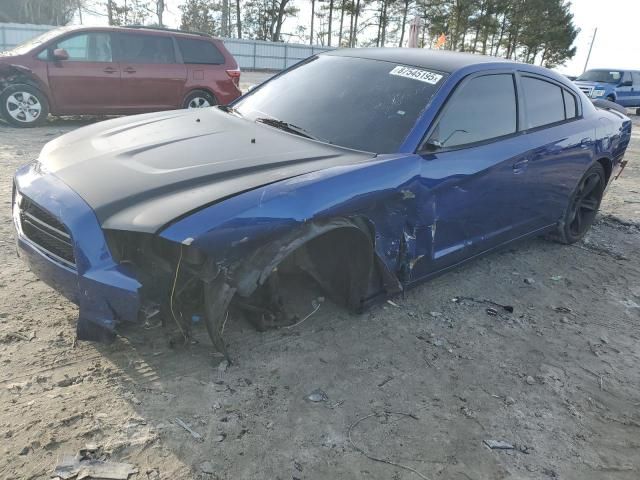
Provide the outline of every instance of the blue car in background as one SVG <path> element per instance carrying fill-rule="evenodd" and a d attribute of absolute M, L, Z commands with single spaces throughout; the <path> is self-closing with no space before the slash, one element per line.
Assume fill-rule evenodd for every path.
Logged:
<path fill-rule="evenodd" d="M 633 108 L 640 107 L 640 71 L 609 69 L 593 69 L 585 72 L 575 80 L 576 85 L 590 98 L 595 99 L 603 99 L 614 102 L 628 108 Z"/>
<path fill-rule="evenodd" d="M 244 317 L 261 329 L 296 322 L 291 292 L 304 283 L 355 312 L 481 255 L 527 237 L 546 234 L 566 244 L 580 240 L 592 224 L 607 186 L 620 173 L 631 134 L 631 121 L 619 112 L 596 108 L 577 86 L 562 76 L 541 67 L 468 54 L 416 49 L 341 49 L 316 55 L 272 78 L 229 106 L 148 114 L 105 121 L 73 131 L 46 144 L 37 160 L 19 169 L 14 179 L 13 212 L 19 251 L 36 275 L 79 305 L 78 334 L 79 339 L 108 340 L 120 322 L 145 322 L 161 317 L 177 325 L 188 340 L 193 320 L 202 319 L 216 348 L 226 355 L 223 333 L 226 321 Z"/>

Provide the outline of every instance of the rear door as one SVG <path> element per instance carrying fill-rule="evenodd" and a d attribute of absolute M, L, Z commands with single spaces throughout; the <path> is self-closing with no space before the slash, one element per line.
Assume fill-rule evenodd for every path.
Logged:
<path fill-rule="evenodd" d="M 181 106 L 186 78 L 186 69 L 184 64 L 178 62 L 173 38 L 168 35 L 161 35 L 149 33 L 128 33 L 118 32 L 118 44 L 117 55 L 122 73 L 122 82 L 121 103 L 125 112 L 138 112 L 173 109 Z"/>
<path fill-rule="evenodd" d="M 538 75 L 522 72 L 520 76 L 521 108 L 524 114 L 524 128 L 526 132 L 522 139 L 530 149 L 527 174 L 520 186 L 521 192 L 527 199 L 526 205 L 527 215 L 532 219 L 534 227 L 543 227 L 557 222 L 563 214 L 576 183 L 592 160 L 595 140 L 595 129 L 582 118 L 580 101 L 571 91 L 552 79 Z"/>
<path fill-rule="evenodd" d="M 120 72 L 118 64 L 114 62 L 112 52 L 113 38 L 111 32 L 97 31 L 84 31 L 79 33 L 71 34 L 48 46 L 48 56 L 49 60 L 47 65 L 48 79 L 56 114 L 93 114 L 114 113 L 119 109 L 120 99 Z M 65 49 L 69 56 L 68 60 L 53 60 L 52 55 L 54 49 Z"/>

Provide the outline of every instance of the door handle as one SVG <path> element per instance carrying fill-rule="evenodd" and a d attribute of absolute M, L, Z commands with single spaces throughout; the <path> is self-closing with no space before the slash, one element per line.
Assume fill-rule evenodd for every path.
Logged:
<path fill-rule="evenodd" d="M 124 69 L 124 72 L 129 73 L 129 74 L 136 73 L 136 71 L 135 69 L 131 67 L 128 67 Z"/>
<path fill-rule="evenodd" d="M 116 69 L 112 67 L 106 67 L 104 70 L 105 73 L 112 74 L 117 72 L 117 69 Z"/>
<path fill-rule="evenodd" d="M 514 173 L 519 173 L 526 169 L 528 165 L 529 161 L 529 159 L 523 159 L 518 161 L 513 164 L 513 169 Z"/>

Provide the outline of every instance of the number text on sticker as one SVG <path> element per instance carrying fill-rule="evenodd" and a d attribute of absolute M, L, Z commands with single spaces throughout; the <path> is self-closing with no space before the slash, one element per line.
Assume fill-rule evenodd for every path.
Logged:
<path fill-rule="evenodd" d="M 394 75 L 413 79 L 435 85 L 442 77 L 442 75 L 429 71 L 416 68 L 412 68 L 403 66 L 395 66 L 390 72 L 391 75 Z"/>

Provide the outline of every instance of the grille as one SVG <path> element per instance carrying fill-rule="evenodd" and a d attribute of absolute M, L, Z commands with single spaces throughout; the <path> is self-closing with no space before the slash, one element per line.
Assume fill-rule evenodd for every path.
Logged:
<path fill-rule="evenodd" d="M 20 209 L 20 222 L 23 234 L 46 254 L 55 260 L 71 268 L 75 268 L 75 260 L 71 238 L 65 226 L 52 214 L 35 203 L 27 197 L 22 196 L 19 207 Z"/>
<path fill-rule="evenodd" d="M 580 86 L 579 88 L 589 97 L 591 97 L 594 87 L 588 86 Z"/>

